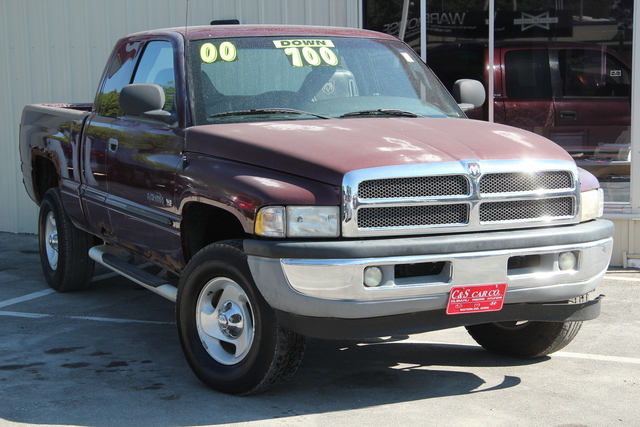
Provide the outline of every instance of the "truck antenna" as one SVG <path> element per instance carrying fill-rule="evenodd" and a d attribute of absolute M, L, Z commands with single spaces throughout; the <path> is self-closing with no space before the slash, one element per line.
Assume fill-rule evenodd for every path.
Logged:
<path fill-rule="evenodd" d="M 183 39 L 183 45 L 184 65 L 185 75 L 189 76 L 187 71 L 189 67 L 188 58 L 188 38 L 187 40 L 189 13 L 189 0 L 186 0 L 185 26 L 185 28 Z M 183 122 L 186 126 L 188 116 L 185 108 L 182 108 Z M 189 87 L 190 85 L 187 77 L 184 81 L 185 87 L 185 93 L 189 93 L 188 85 Z"/>
<path fill-rule="evenodd" d="M 186 33 L 188 29 L 189 8 L 189 0 L 186 0 L 186 7 L 185 24 L 185 41 L 186 39 Z"/>

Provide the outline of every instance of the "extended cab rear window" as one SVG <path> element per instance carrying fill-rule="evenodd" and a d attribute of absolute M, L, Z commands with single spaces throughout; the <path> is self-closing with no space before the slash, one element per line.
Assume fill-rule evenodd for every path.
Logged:
<path fill-rule="evenodd" d="M 545 49 L 528 49 L 526 50 L 513 50 L 506 52 L 504 60 L 505 72 L 506 94 L 508 98 L 517 99 L 548 99 L 552 98 L 551 80 L 548 51 Z"/>

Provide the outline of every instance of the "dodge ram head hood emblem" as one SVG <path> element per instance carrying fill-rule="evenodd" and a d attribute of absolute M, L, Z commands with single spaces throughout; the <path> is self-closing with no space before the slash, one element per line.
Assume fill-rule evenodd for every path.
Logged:
<path fill-rule="evenodd" d="M 481 174 L 481 170 L 480 165 L 481 164 L 473 162 L 475 163 L 469 163 L 468 166 L 469 175 L 474 178 L 478 178 Z"/>

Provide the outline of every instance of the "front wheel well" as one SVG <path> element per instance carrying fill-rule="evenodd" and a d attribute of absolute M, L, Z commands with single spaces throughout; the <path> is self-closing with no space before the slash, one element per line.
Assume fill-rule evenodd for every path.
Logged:
<path fill-rule="evenodd" d="M 213 243 L 225 240 L 244 238 L 248 237 L 239 220 L 231 213 L 227 211 L 213 206 L 200 203 L 191 203 L 184 208 L 181 229 L 185 260 L 187 262 L 201 249 Z"/>

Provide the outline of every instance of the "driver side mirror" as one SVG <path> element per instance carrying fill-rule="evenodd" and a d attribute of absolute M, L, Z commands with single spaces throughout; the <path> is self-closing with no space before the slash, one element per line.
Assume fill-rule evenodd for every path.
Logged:
<path fill-rule="evenodd" d="M 486 99 L 485 89 L 482 83 L 476 80 L 468 79 L 460 79 L 455 82 L 452 90 L 452 94 L 459 106 L 463 111 L 467 111 L 479 107 L 483 105 Z"/>
<path fill-rule="evenodd" d="M 158 120 L 169 123 L 175 121 L 171 112 L 163 110 L 165 103 L 165 94 L 163 89 L 160 85 L 146 83 L 127 84 L 122 90 L 120 94 L 119 101 L 120 108 L 126 116 L 139 117 L 144 117 Z"/>

